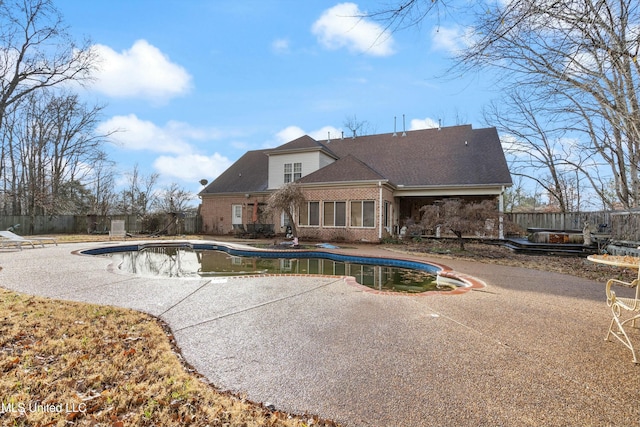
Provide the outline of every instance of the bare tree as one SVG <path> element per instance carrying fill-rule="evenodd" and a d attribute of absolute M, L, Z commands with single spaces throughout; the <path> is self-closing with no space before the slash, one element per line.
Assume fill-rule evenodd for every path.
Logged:
<path fill-rule="evenodd" d="M 126 188 L 121 193 L 118 205 L 118 210 L 123 213 L 143 216 L 147 214 L 151 206 L 155 203 L 156 195 L 154 189 L 159 177 L 158 173 L 152 173 L 146 176 L 142 174 L 139 169 L 139 165 L 135 164 L 133 168 L 127 175 L 128 182 Z"/>
<path fill-rule="evenodd" d="M 91 50 L 89 40 L 79 45 L 70 37 L 59 13 L 51 0 L 0 1 L 0 130 L 3 125 L 6 110 L 27 95 L 45 88 L 59 86 L 63 83 L 71 81 L 83 83 L 89 79 L 97 64 L 97 58 L 95 52 Z"/>
<path fill-rule="evenodd" d="M 114 190 L 115 184 L 115 164 L 103 153 L 93 164 L 90 175 L 87 180 L 87 186 L 91 192 L 90 201 L 89 213 L 104 216 L 108 215 L 112 210 L 116 202 L 116 194 Z"/>
<path fill-rule="evenodd" d="M 506 2 L 477 1 L 473 3 L 450 0 L 399 0 L 395 6 L 370 15 L 387 21 L 387 27 L 396 30 L 421 23 L 427 18 L 445 19 L 454 8 L 475 22 L 465 28 L 465 45 L 460 48 L 449 76 L 483 70 L 488 68 L 501 70 L 499 87 L 517 87 L 528 94 L 536 108 L 544 108 L 548 115 L 557 114 L 556 124 L 562 123 L 566 132 L 577 136 L 584 154 L 593 155 L 591 161 L 576 166 L 604 202 L 609 196 L 607 192 L 601 192 L 603 182 L 610 178 L 614 180 L 617 199 L 625 208 L 640 206 L 640 107 L 638 92 L 640 73 L 638 54 L 640 50 L 640 4 L 635 0 L 522 0 Z M 603 175 L 599 167 L 602 162 L 609 171 L 608 177 Z"/>
<path fill-rule="evenodd" d="M 155 210 L 167 213 L 173 213 L 184 212 L 190 210 L 189 204 L 194 200 L 194 194 L 182 188 L 176 183 L 172 183 L 160 191 L 155 199 L 153 206 L 154 210 Z"/>
<path fill-rule="evenodd" d="M 550 113 L 558 114 L 567 131 L 577 135 L 584 141 L 582 148 L 585 153 L 597 154 L 609 167 L 614 178 L 619 201 L 626 207 L 636 207 L 640 201 L 638 167 L 640 159 L 640 106 L 638 102 L 639 66 L 636 58 L 640 47 L 640 6 L 636 0 L 564 0 L 549 2 L 528 0 L 508 3 L 504 8 L 491 9 L 476 25 L 476 42 L 459 56 L 466 69 L 499 65 L 515 78 L 511 81 L 538 98 L 537 106 L 542 106 Z M 600 186 L 594 183 L 593 187 L 596 192 Z M 594 176 L 587 171 L 587 178 Z"/>
<path fill-rule="evenodd" d="M 549 117 L 544 106 L 536 105 L 518 90 L 507 92 L 500 102 L 492 102 L 484 111 L 485 122 L 494 124 L 502 135 L 502 144 L 510 164 L 511 175 L 522 177 L 542 187 L 559 211 L 566 212 L 578 207 L 579 203 L 578 197 L 580 180 L 579 175 L 583 173 L 588 174 L 589 170 L 584 166 L 593 154 L 577 148 L 578 142 L 564 136 L 568 133 L 564 123 L 554 123 L 555 114 Z"/>
<path fill-rule="evenodd" d="M 79 103 L 73 95 L 56 95 L 51 91 L 69 82 L 82 83 L 88 81 L 97 63 L 97 58 L 88 41 L 79 46 L 71 39 L 52 0 L 20 0 L 0 2 L 0 145 L 0 175 L 4 212 L 36 214 L 54 214 L 78 203 L 67 204 L 57 196 L 73 195 L 81 184 L 80 157 L 84 162 L 90 158 L 99 142 L 87 136 L 93 123 L 83 123 L 80 116 L 93 122 L 101 106 L 92 111 Z"/>
<path fill-rule="evenodd" d="M 444 231 L 450 230 L 457 238 L 460 246 L 460 250 L 464 250 L 464 235 L 483 236 L 497 230 L 499 226 L 501 215 L 497 207 L 497 202 L 486 200 L 474 203 L 469 202 L 465 202 L 459 199 L 445 199 L 433 204 L 423 206 L 421 209 L 422 215 L 421 220 L 421 224 L 424 228 L 436 230 L 439 226 Z M 503 218 L 503 225 L 510 227 L 505 218 Z"/>
<path fill-rule="evenodd" d="M 535 211 L 538 207 L 542 205 L 539 192 L 535 190 L 540 187 L 535 187 L 531 190 L 526 187 L 523 182 L 523 177 L 517 175 L 514 180 L 514 185 L 505 190 L 504 198 L 505 212 L 531 211 Z"/>
<path fill-rule="evenodd" d="M 456 0 L 399 0 L 389 6 L 365 15 L 385 23 L 384 31 L 397 31 L 420 25 L 426 18 L 433 17 L 437 19 L 449 13 L 450 9 L 455 8 Z M 468 2 L 461 6 L 468 6 Z"/>
<path fill-rule="evenodd" d="M 104 138 L 94 133 L 102 107 L 88 107 L 79 101 L 77 96 L 60 92 L 56 93 L 44 89 L 25 96 L 21 101 L 13 105 L 5 119 L 3 138 L 3 166 L 0 175 L 6 193 L 10 194 L 13 199 L 13 212 L 31 215 L 53 215 L 76 212 L 79 205 L 75 195 L 80 186 L 84 186 L 84 180 L 94 162 L 105 155 L 101 150 Z"/>
<path fill-rule="evenodd" d="M 358 120 L 355 114 L 352 116 L 347 116 L 343 122 L 343 126 L 350 131 L 349 137 L 365 136 L 370 134 L 375 133 L 375 129 L 368 121 L 364 120 Z"/>
<path fill-rule="evenodd" d="M 266 211 L 267 215 L 280 215 L 283 211 L 287 216 L 292 229 L 293 237 L 298 237 L 298 232 L 295 219 L 294 218 L 294 212 L 299 211 L 300 208 L 306 201 L 304 194 L 300 188 L 294 181 L 286 184 L 272 193 L 267 201 L 267 206 Z"/>

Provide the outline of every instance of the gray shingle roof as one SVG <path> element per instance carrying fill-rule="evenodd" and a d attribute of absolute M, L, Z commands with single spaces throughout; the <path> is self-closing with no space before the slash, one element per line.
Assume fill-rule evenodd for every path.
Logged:
<path fill-rule="evenodd" d="M 336 157 L 335 162 L 300 179 L 301 183 L 343 182 L 385 179 L 396 185 L 427 187 L 489 185 L 512 185 L 511 178 L 497 132 L 495 128 L 475 129 L 468 125 L 436 129 L 408 131 L 404 137 L 400 132 L 395 137 L 392 133 L 331 140 L 327 142 L 319 142 L 306 135 L 274 149 L 249 151 L 200 193 L 207 194 L 267 191 L 268 185 L 268 154 L 286 151 L 321 150 Z"/>
<path fill-rule="evenodd" d="M 267 154 L 283 154 L 287 152 L 312 151 L 322 151 L 332 157 L 337 158 L 337 156 L 332 152 L 328 146 L 314 139 L 307 135 L 303 136 L 289 142 L 267 151 Z"/>
<path fill-rule="evenodd" d="M 202 190 L 200 194 L 239 193 L 262 191 L 266 191 L 268 186 L 268 157 L 266 152 L 270 150 L 255 150 L 246 153 L 210 184 Z"/>
<path fill-rule="evenodd" d="M 475 130 L 469 125 L 436 129 L 407 131 L 405 136 L 389 134 L 384 134 L 334 140 L 327 144 L 336 155 L 342 157 L 350 154 L 374 169 L 391 182 L 397 185 L 414 186 L 488 185 L 510 185 L 512 181 L 496 129 L 492 128 Z"/>
<path fill-rule="evenodd" d="M 319 142 L 307 135 L 298 138 L 270 150 L 270 152 L 277 152 L 281 151 L 294 150 L 314 148 L 322 148 L 322 146 Z"/>
<path fill-rule="evenodd" d="M 349 154 L 337 160 L 329 165 L 301 178 L 296 182 L 303 183 L 343 182 L 356 181 L 385 180 L 385 178 L 360 160 Z"/>

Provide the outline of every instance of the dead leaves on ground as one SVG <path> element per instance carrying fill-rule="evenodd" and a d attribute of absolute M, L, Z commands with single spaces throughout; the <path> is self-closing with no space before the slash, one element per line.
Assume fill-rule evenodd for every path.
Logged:
<path fill-rule="evenodd" d="M 158 426 L 328 426 L 336 424 L 313 417 L 297 417 L 252 403 L 231 394 L 217 391 L 181 363 L 179 354 L 172 344 L 173 336 L 152 317 L 128 310 L 26 296 L 0 289 L 0 391 L 0 424 L 22 426 Z"/>
<path fill-rule="evenodd" d="M 445 240 L 427 240 L 419 243 L 409 243 L 405 245 L 406 250 L 411 253 L 428 254 L 435 257 L 467 259 L 487 263 L 532 269 L 537 270 L 567 274 L 595 281 L 605 282 L 610 278 L 617 278 L 621 280 L 631 280 L 637 276 L 637 271 L 599 264 L 588 261 L 585 256 L 581 257 L 575 256 L 560 256 L 534 255 L 514 252 L 502 246 L 483 243 L 465 242 L 465 251 L 460 251 L 457 242 Z"/>

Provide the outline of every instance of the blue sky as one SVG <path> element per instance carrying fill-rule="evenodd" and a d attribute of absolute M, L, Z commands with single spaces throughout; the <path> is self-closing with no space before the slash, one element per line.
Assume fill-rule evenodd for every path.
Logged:
<path fill-rule="evenodd" d="M 435 126 L 440 118 L 446 127 L 460 122 L 482 127 L 482 107 L 498 95 L 491 91 L 491 80 L 473 74 L 456 79 L 445 79 L 452 52 L 464 42 L 463 31 L 454 22 L 426 20 L 421 26 L 390 34 L 377 21 L 353 17 L 388 6 L 387 0 L 346 3 L 326 1 L 266 0 L 56 0 L 56 4 L 75 39 L 90 38 L 103 61 L 95 83 L 83 93 L 88 101 L 107 104 L 100 130 L 105 132 L 117 129 L 107 150 L 121 173 L 131 170 L 136 163 L 144 174 L 160 173 L 159 187 L 173 182 L 190 191 L 199 192 L 201 178 L 211 181 L 248 150 L 274 147 L 306 133 L 318 139 L 338 138 L 348 116 L 367 122 L 373 133 L 393 132 L 394 116 L 400 132 L 405 114 L 406 130 Z"/>

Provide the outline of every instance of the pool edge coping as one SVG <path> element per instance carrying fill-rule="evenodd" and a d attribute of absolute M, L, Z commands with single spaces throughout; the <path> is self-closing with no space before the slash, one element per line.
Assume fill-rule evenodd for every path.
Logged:
<path fill-rule="evenodd" d="M 276 273 L 235 276 L 220 276 L 228 279 L 278 277 L 316 277 L 341 279 L 350 286 L 358 288 L 364 292 L 373 294 L 382 295 L 421 297 L 436 295 L 461 295 L 473 290 L 483 289 L 487 286 L 486 282 L 476 277 L 459 272 L 444 264 L 430 261 L 421 261 L 399 257 L 365 256 L 361 258 L 376 259 L 389 259 L 427 264 L 439 268 L 435 275 L 442 278 L 455 280 L 466 284 L 466 286 L 460 286 L 452 290 L 416 292 L 414 293 L 377 290 L 357 282 L 355 276 L 337 275 L 299 274 L 290 274 Z M 142 246 L 153 246 L 167 244 L 177 246 L 181 244 L 202 245 L 208 244 L 222 246 L 238 250 L 245 250 L 258 252 L 283 253 L 289 254 L 299 252 L 316 252 L 344 256 L 345 254 L 324 248 L 304 249 L 293 249 L 279 250 L 261 248 L 248 245 L 212 240 L 185 240 L 134 241 L 130 242 L 100 242 L 104 248 L 135 245 Z M 96 255 L 83 253 L 91 248 L 73 250 L 70 254 L 91 257 Z M 118 274 L 112 268 L 113 262 L 106 269 L 114 274 Z"/>

